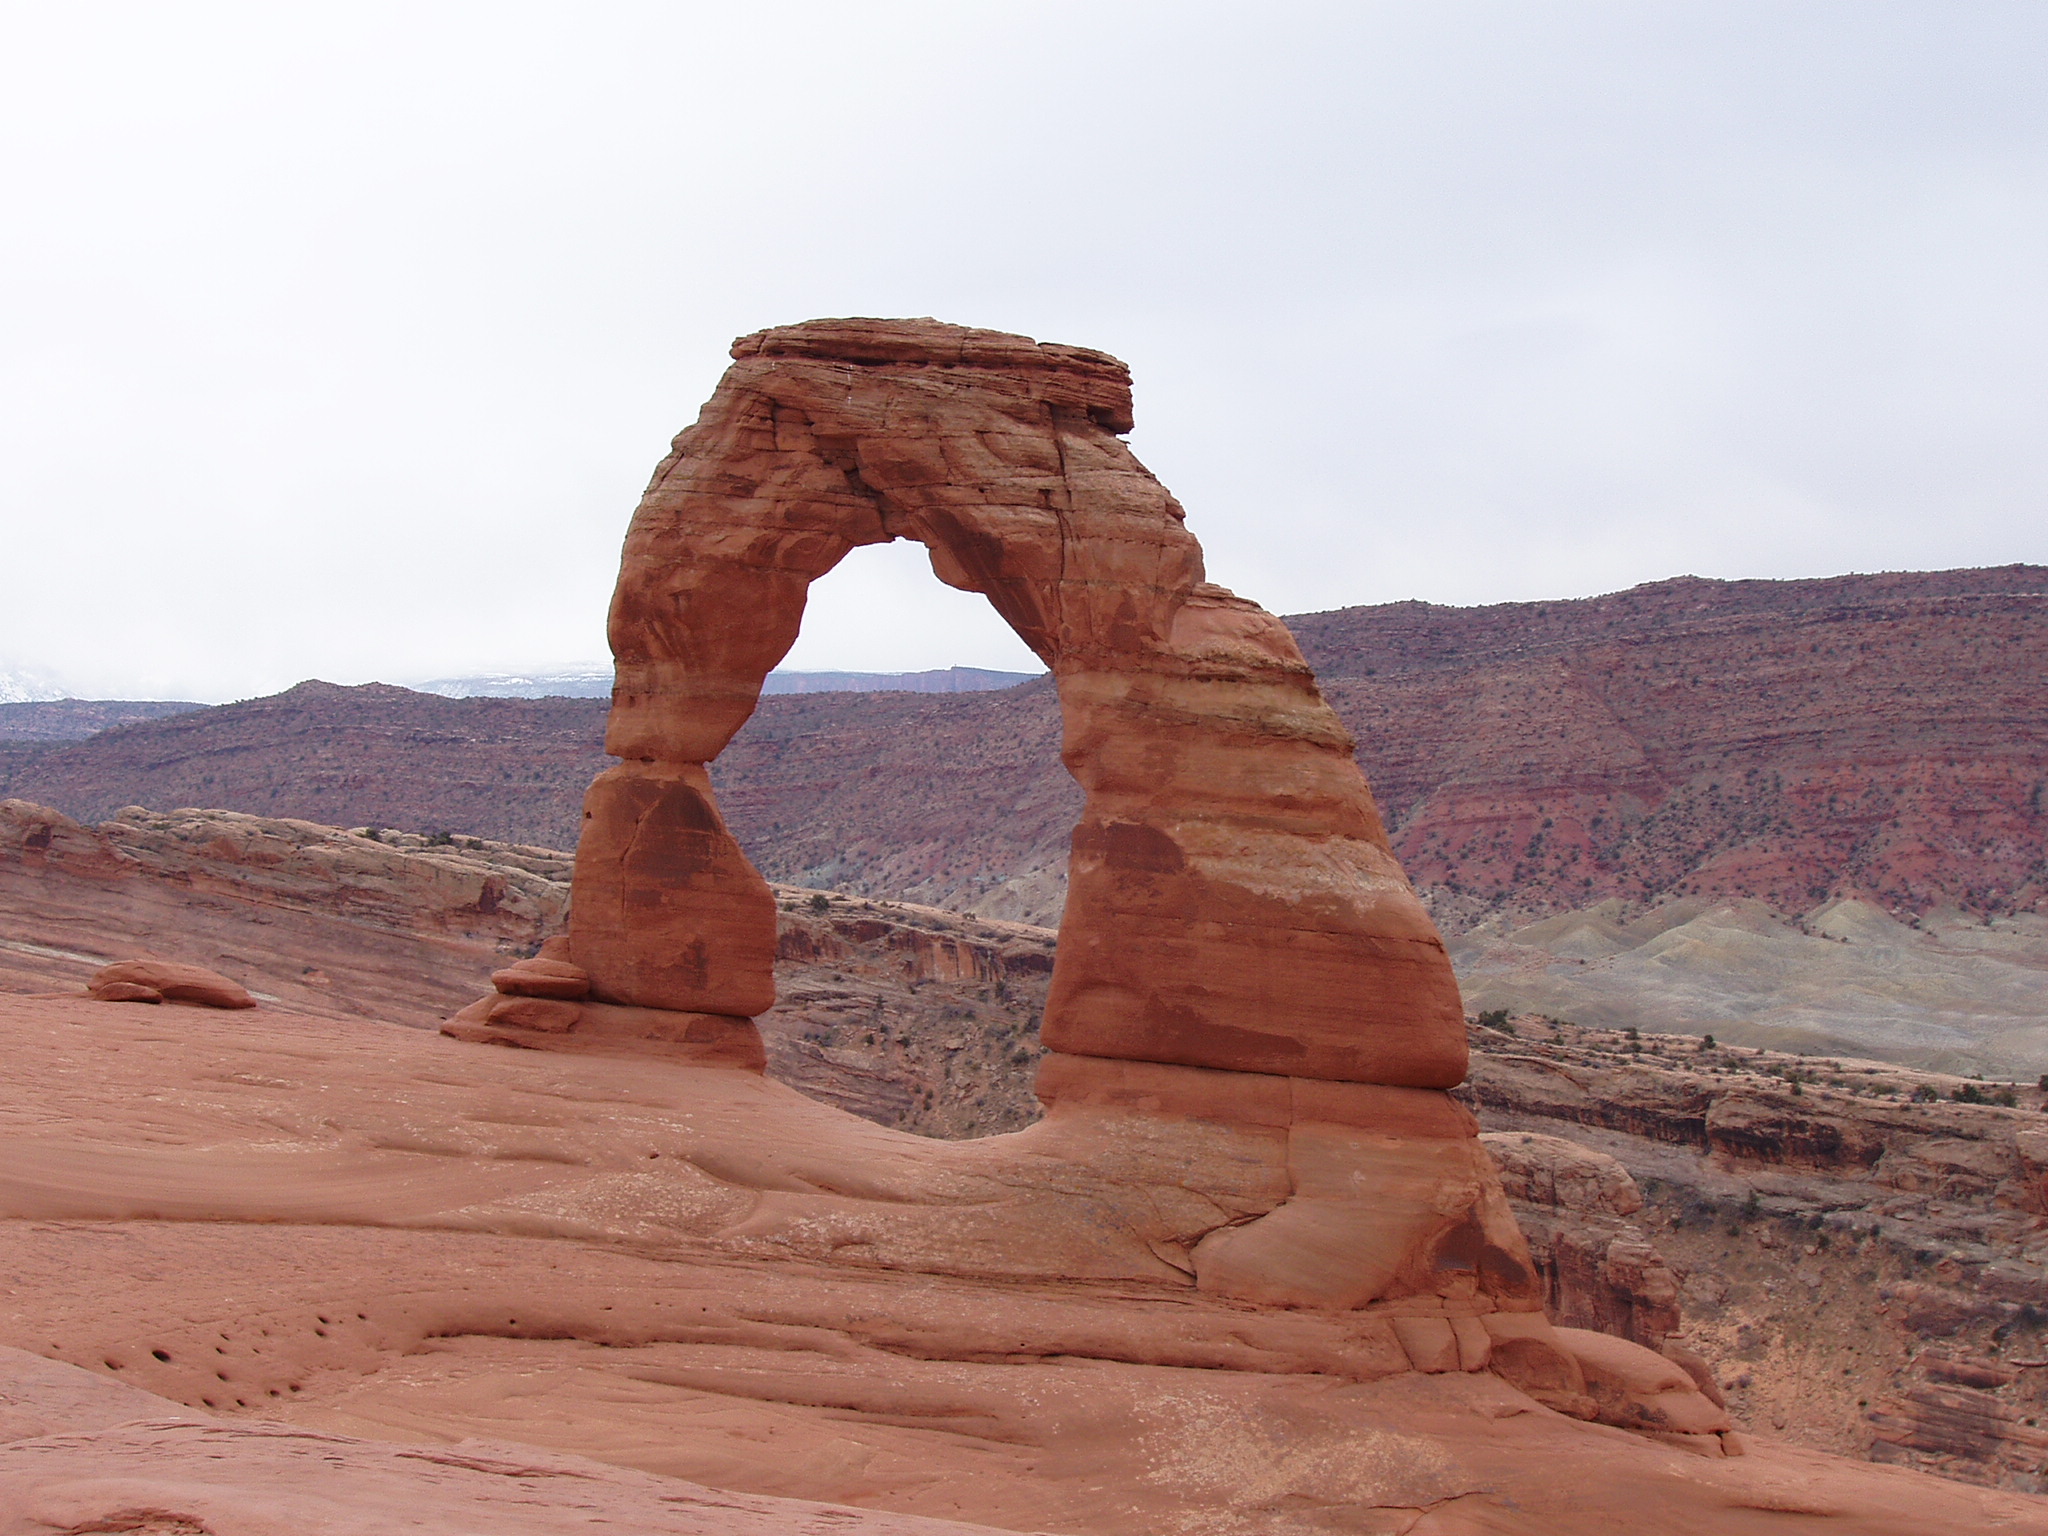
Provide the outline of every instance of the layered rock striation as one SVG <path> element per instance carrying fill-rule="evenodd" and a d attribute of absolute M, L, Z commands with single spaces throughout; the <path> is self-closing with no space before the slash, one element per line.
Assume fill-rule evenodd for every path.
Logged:
<path fill-rule="evenodd" d="M 722 1236 L 745 1247 L 959 1274 L 1090 1275 L 1193 1288 L 1243 1304 L 1372 1313 L 1359 1347 L 1423 1372 L 1495 1370 L 1574 1413 L 1697 1437 L 1728 1429 L 1726 1415 L 1636 1346 L 1607 1339 L 1577 1349 L 1544 1319 L 1537 1276 L 1470 1114 L 1447 1095 L 1466 1070 L 1463 1011 L 1443 944 L 1399 867 L 1345 731 L 1281 622 L 1208 581 L 1180 507 L 1119 439 L 1131 424 L 1128 372 L 1105 354 L 924 321 L 822 321 L 745 336 L 712 400 L 659 467 L 628 532 L 609 624 L 618 677 L 605 745 L 622 762 L 600 775 L 586 799 L 568 932 L 448 1025 L 459 1038 L 572 1050 L 614 1047 L 626 1035 L 683 1061 L 759 1068 L 752 1019 L 773 1005 L 777 903 L 722 819 L 708 768 L 754 711 L 768 674 L 796 640 L 808 587 L 855 547 L 907 537 L 926 545 L 940 580 L 984 595 L 1051 670 L 1062 717 L 1062 759 L 1086 796 L 1068 858 L 1068 893 L 1042 1030 L 1041 1123 L 1011 1137 L 923 1152 L 913 1163 L 774 1192 Z M 960 1189 L 994 1180 L 1013 1220 L 959 1210 Z"/>

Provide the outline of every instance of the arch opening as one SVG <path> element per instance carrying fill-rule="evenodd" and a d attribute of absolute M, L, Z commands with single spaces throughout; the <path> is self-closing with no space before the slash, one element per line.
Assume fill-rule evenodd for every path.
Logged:
<path fill-rule="evenodd" d="M 896 539 L 852 548 L 829 572 L 810 583 L 798 638 L 773 671 L 813 674 L 915 674 L 955 668 L 1028 675 L 1043 672 L 1043 665 L 985 600 L 936 580 L 927 549 L 912 539 Z"/>
<path fill-rule="evenodd" d="M 1041 1115 L 1033 1089 L 1054 951 L 1050 936 L 1010 922 L 1056 927 L 1067 845 L 1082 799 L 1059 763 L 1059 709 L 1042 681 L 1021 693 L 768 693 L 709 771 L 734 839 L 769 883 L 777 903 L 776 1003 L 758 1019 L 769 1075 L 823 1102 L 894 1128 L 947 1140 L 1020 1130 Z M 907 540 L 853 548 L 834 569 L 810 583 L 794 660 L 802 656 L 822 599 L 857 584 L 861 566 L 895 580 L 889 589 L 943 592 L 943 611 L 1003 622 L 981 598 L 938 583 L 922 545 Z M 858 665 L 886 657 L 874 652 L 847 659 Z"/>

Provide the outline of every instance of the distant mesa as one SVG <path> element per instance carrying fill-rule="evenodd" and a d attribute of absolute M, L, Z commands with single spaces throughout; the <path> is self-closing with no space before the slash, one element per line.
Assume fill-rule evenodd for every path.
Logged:
<path fill-rule="evenodd" d="M 1034 680 L 1035 674 L 956 666 L 916 672 L 778 671 L 769 673 L 761 693 L 778 695 L 838 692 L 903 692 L 949 694 L 996 691 Z M 524 676 L 506 674 L 430 680 L 417 685 L 419 691 L 455 698 L 483 697 L 524 698 L 554 697 L 609 698 L 614 677 L 609 666 L 594 666 Z"/>
<path fill-rule="evenodd" d="M 33 743 L 78 741 L 114 727 L 162 719 L 201 710 L 207 706 L 189 701 L 87 700 L 62 698 L 0 702 L 0 742 L 26 742 Z"/>

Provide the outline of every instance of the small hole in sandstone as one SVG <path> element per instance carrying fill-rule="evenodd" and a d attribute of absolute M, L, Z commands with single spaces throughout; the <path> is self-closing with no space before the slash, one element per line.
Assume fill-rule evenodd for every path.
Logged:
<path fill-rule="evenodd" d="M 269 1389 L 267 1395 L 272 1398 L 277 1398 L 282 1395 L 278 1389 Z"/>
<path fill-rule="evenodd" d="M 210 1408 L 214 1408 L 218 1406 L 212 1398 L 202 1398 L 201 1401 L 203 1406 Z"/>
<path fill-rule="evenodd" d="M 366 1314 L 359 1313 L 357 1316 L 357 1321 L 367 1321 Z"/>
<path fill-rule="evenodd" d="M 154 1358 L 161 1362 L 170 1363 L 172 1357 L 165 1351 L 161 1349 L 154 1349 L 150 1352 Z"/>
<path fill-rule="evenodd" d="M 293 1393 L 298 1393 L 303 1389 L 300 1383 L 292 1383 L 288 1385 L 288 1390 Z"/>
<path fill-rule="evenodd" d="M 316 1328 L 314 1331 L 317 1336 L 324 1338 L 329 1337 L 325 1328 Z"/>
<path fill-rule="evenodd" d="M 229 1379 L 225 1372 L 215 1372 L 217 1380 L 227 1382 Z"/>
<path fill-rule="evenodd" d="M 105 1359 L 102 1364 L 108 1369 L 113 1370 L 119 1370 L 124 1368 L 121 1363 L 111 1359 Z"/>

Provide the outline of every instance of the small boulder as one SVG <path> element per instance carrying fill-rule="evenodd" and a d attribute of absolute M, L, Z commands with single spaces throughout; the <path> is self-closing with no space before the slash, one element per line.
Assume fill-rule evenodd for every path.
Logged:
<path fill-rule="evenodd" d="M 88 984 L 89 993 L 97 1000 L 138 1002 L 161 1001 L 227 1009 L 255 1008 L 255 999 L 239 984 L 211 970 L 198 966 L 154 959 L 138 959 L 111 964 L 96 972 Z"/>
<path fill-rule="evenodd" d="M 1558 1327 L 1554 1333 L 1580 1366 L 1600 1422 L 1628 1429 L 1698 1435 L 1716 1434 L 1733 1428 L 1725 1409 L 1716 1405 L 1700 1389 L 1691 1373 L 1680 1363 L 1631 1341 L 1585 1330 Z"/>

